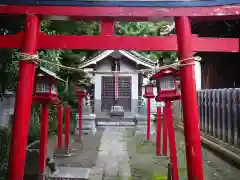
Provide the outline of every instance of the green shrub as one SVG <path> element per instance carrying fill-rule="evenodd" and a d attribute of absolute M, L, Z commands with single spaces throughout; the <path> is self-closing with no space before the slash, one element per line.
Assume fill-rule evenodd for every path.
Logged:
<path fill-rule="evenodd" d="M 6 179 L 8 167 L 8 160 L 9 154 L 10 140 L 11 134 L 8 128 L 0 128 L 0 180 Z"/>

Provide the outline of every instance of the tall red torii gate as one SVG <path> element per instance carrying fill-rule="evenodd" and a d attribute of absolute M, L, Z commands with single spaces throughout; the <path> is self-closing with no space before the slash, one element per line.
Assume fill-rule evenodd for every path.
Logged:
<path fill-rule="evenodd" d="M 22 53 L 32 55 L 36 54 L 37 49 L 122 49 L 147 50 L 172 51 L 178 51 L 181 66 L 180 71 L 184 124 L 187 158 L 188 180 L 203 180 L 203 172 L 199 124 L 196 92 L 193 63 L 194 64 L 193 53 L 205 51 L 216 52 L 239 52 L 239 38 L 202 38 L 192 35 L 189 17 L 198 18 L 214 17 L 217 19 L 222 18 L 229 19 L 239 18 L 240 5 L 229 6 L 178 8 L 140 7 L 90 7 L 68 6 L 21 6 L 8 5 L 4 6 L 0 6 L 0 14 L 26 14 L 25 32 L 14 35 L 10 35 L 0 36 L 0 48 L 20 48 Z M 33 85 L 35 70 L 35 63 L 22 59 L 19 64 L 19 78 L 16 99 L 13 125 L 12 130 L 11 146 L 9 164 L 9 180 L 22 180 L 24 173 L 24 165 L 26 153 L 27 140 L 32 98 Z M 45 15 L 68 16 L 75 19 L 94 20 L 102 20 L 102 27 L 100 35 L 96 36 L 48 35 L 40 33 L 40 16 L 47 16 Z M 125 20 L 134 21 L 149 21 L 158 19 L 161 17 L 175 17 L 176 29 L 177 34 L 164 37 L 148 37 L 118 36 L 114 35 L 114 30 L 113 21 L 121 21 Z"/>

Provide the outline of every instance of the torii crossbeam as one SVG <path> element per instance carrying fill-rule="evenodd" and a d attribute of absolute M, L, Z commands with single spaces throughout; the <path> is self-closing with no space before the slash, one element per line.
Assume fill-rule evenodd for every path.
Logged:
<path fill-rule="evenodd" d="M 131 50 L 144 50 L 155 51 L 159 50 L 164 51 L 178 51 L 177 42 L 177 35 L 172 35 L 159 37 L 153 36 L 146 37 L 142 36 L 117 36 L 113 34 L 109 35 L 88 36 L 86 35 L 82 36 L 74 35 L 47 35 L 43 33 L 39 33 L 39 39 L 37 43 L 37 49 L 66 49 L 103 50 L 113 49 L 118 50 L 126 49 Z M 239 52 L 239 38 L 219 38 L 201 37 L 197 37 L 197 35 L 192 35 L 193 51 L 198 52 Z M 20 48 L 24 33 L 21 32 L 15 35 L 0 35 L 0 48 Z"/>

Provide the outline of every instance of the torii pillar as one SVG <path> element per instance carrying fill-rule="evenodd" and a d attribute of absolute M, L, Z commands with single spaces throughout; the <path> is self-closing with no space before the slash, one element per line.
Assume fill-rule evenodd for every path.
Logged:
<path fill-rule="evenodd" d="M 191 27 L 190 21 L 188 17 L 176 17 L 175 21 L 176 25 L 177 40 L 178 46 L 178 50 L 180 62 L 180 72 L 181 90 L 183 109 L 184 133 L 185 137 L 186 155 L 187 159 L 188 179 L 191 180 L 203 180 L 202 154 L 201 149 L 201 144 L 200 135 L 198 109 L 196 89 L 196 85 L 194 69 L 193 48 L 192 38 Z"/>
<path fill-rule="evenodd" d="M 19 76 L 18 85 L 16 93 L 16 99 L 15 106 L 13 123 L 12 127 L 11 144 L 9 157 L 8 172 L 8 180 L 23 180 L 25 163 L 26 151 L 28 136 L 28 131 L 30 118 L 32 99 L 33 87 L 34 83 L 35 67 L 35 63 L 25 60 L 20 60 L 19 65 Z M 22 41 L 21 52 L 28 54 L 35 55 L 36 53 L 38 34 L 40 30 L 40 25 L 39 18 L 35 15 L 27 15 L 25 25 L 25 29 L 24 36 Z"/>

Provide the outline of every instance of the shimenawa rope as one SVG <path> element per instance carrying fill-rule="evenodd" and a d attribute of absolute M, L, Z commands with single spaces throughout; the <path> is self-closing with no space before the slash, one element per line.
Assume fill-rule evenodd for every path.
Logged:
<path fill-rule="evenodd" d="M 201 61 L 195 57 L 187 57 L 189 58 L 182 59 L 178 61 L 178 62 L 152 69 L 145 69 L 130 71 L 119 71 L 121 72 L 116 71 L 108 72 L 90 71 L 89 71 L 85 73 L 98 74 L 112 74 L 116 73 L 121 74 L 142 73 L 149 72 L 154 72 L 172 67 L 172 68 L 176 68 L 175 69 L 179 67 L 180 68 L 186 66 L 192 65 L 196 64 L 194 62 L 188 63 L 184 63 L 184 62 L 192 60 L 195 61 Z M 39 65 L 40 61 L 50 65 L 60 67 L 58 68 L 69 70 L 69 71 L 86 72 L 82 69 L 76 68 L 54 63 L 43 59 L 40 59 L 38 55 L 34 54 L 33 55 L 31 54 L 23 53 L 19 52 L 20 60 L 23 60 L 33 62 Z"/>

